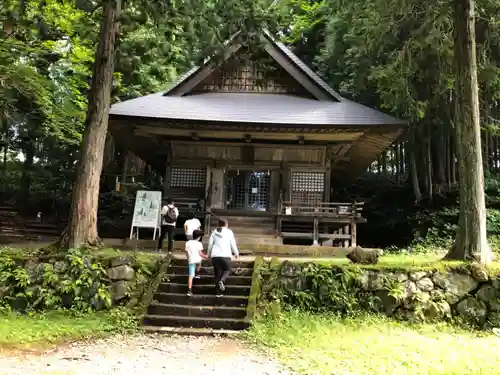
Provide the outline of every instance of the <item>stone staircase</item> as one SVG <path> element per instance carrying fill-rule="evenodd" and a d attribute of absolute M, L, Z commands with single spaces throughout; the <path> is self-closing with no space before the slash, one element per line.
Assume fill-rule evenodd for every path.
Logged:
<path fill-rule="evenodd" d="M 0 234 L 2 237 L 6 237 L 13 240 L 19 238 L 23 238 L 23 233 L 24 227 L 22 221 L 19 216 L 17 209 L 11 206 L 0 206 Z"/>
<path fill-rule="evenodd" d="M 179 328 L 187 330 L 197 329 L 203 331 L 235 331 L 249 328 L 249 323 L 245 321 L 246 311 L 252 280 L 253 262 L 233 261 L 233 270 L 226 283 L 226 290 L 224 296 L 216 298 L 213 277 L 213 269 L 209 261 L 204 261 L 200 273 L 200 279 L 193 280 L 193 296 L 187 296 L 187 260 L 174 258 L 167 270 L 167 274 L 159 285 L 151 303 L 143 320 L 143 328 L 152 331 L 165 331 L 165 328 Z"/>
<path fill-rule="evenodd" d="M 17 209 L 13 206 L 6 206 L 0 206 L 0 236 L 8 242 L 32 239 L 48 239 L 57 238 L 63 229 L 63 225 L 55 225 L 51 223 L 42 223 L 34 219 L 32 220 L 23 219 L 20 215 Z"/>

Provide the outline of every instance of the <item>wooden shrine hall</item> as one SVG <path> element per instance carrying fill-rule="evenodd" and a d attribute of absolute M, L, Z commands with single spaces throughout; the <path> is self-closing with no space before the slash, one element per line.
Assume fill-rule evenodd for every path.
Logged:
<path fill-rule="evenodd" d="M 191 70 L 167 91 L 117 103 L 110 110 L 109 129 L 115 140 L 165 175 L 164 197 L 172 197 L 184 217 L 189 209 L 198 205 L 200 216 L 205 215 L 205 233 L 215 226 L 213 215 L 226 217 L 239 242 L 279 243 L 288 238 L 303 238 L 318 243 L 328 241 L 345 246 L 356 246 L 356 225 L 365 221 L 362 215 L 362 203 L 351 202 L 337 203 L 329 202 L 337 181 L 354 180 L 405 130 L 405 122 L 342 97 L 327 84 L 286 47 L 264 30 L 261 45 L 250 59 L 244 42 L 236 35 L 227 44 L 227 52 L 218 59 L 207 59 L 204 64 Z"/>

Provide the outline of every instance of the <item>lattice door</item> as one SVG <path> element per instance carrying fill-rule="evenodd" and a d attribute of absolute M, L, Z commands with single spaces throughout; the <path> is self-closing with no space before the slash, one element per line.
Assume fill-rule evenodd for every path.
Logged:
<path fill-rule="evenodd" d="M 248 209 L 260 211 L 266 211 L 268 207 L 269 193 L 269 185 L 270 177 L 267 173 L 263 172 L 254 172 L 248 175 Z"/>
<path fill-rule="evenodd" d="M 230 171 L 228 175 L 226 193 L 226 204 L 228 209 L 239 209 L 263 211 L 267 210 L 269 198 L 269 175 L 264 172 L 243 172 Z"/>
<path fill-rule="evenodd" d="M 205 188 L 206 178 L 206 172 L 205 168 L 183 168 L 173 167 L 171 173 L 170 187 L 175 188 Z"/>
<path fill-rule="evenodd" d="M 324 201 L 325 181 L 325 173 L 319 172 L 292 172 L 292 195 L 291 199 L 293 204 L 310 205 L 312 206 Z"/>

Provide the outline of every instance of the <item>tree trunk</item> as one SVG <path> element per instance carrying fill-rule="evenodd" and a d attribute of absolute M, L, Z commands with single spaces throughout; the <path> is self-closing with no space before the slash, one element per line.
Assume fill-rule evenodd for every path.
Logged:
<path fill-rule="evenodd" d="M 100 28 L 100 37 L 95 59 L 91 88 L 89 94 L 89 101 L 85 125 L 85 130 L 80 153 L 75 184 L 73 189 L 72 204 L 68 225 L 61 236 L 59 244 L 61 248 L 79 248 L 83 246 L 101 246 L 97 231 L 97 214 L 99 194 L 100 176 L 102 171 L 104 147 L 107 133 L 109 110 L 117 40 L 119 35 L 121 7 L 122 0 L 107 0 L 104 5 L 103 12 L 103 17 Z"/>
<path fill-rule="evenodd" d="M 429 126 L 428 137 L 426 144 L 426 158 L 427 172 L 426 170 L 427 178 L 428 192 L 429 200 L 432 201 L 434 193 L 433 186 L 434 179 L 433 178 L 433 163 L 431 145 L 432 143 L 430 127 Z"/>
<path fill-rule="evenodd" d="M 421 201 L 422 197 L 419 181 L 415 153 L 415 143 L 416 145 L 415 139 L 416 137 L 414 133 L 409 151 L 408 151 L 410 172 L 412 183 L 415 199 L 416 204 Z"/>
<path fill-rule="evenodd" d="M 26 140 L 23 147 L 24 157 L 23 167 L 22 171 L 20 189 L 20 198 L 23 206 L 28 203 L 30 196 L 30 192 L 31 178 L 33 170 L 34 159 L 35 153 L 35 148 L 33 144 L 30 140 Z"/>
<path fill-rule="evenodd" d="M 127 176 L 129 168 L 129 161 L 130 157 L 129 155 L 130 153 L 126 150 L 124 150 L 122 156 L 121 175 L 121 179 L 120 181 L 123 187 L 124 182 L 125 184 L 126 182 Z"/>
<path fill-rule="evenodd" d="M 474 0 L 454 0 L 455 22 L 455 59 L 457 68 L 456 83 L 456 119 L 457 147 L 459 167 L 460 210 L 459 225 L 454 246 L 447 255 L 447 259 L 476 260 L 484 264 L 490 263 L 492 259 L 491 249 L 488 245 L 486 231 L 486 214 L 484 190 L 484 180 L 481 147 L 481 134 L 479 110 L 475 33 Z"/>

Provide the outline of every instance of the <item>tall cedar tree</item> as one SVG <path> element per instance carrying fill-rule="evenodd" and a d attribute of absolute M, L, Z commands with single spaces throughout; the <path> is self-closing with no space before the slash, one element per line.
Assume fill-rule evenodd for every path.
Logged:
<path fill-rule="evenodd" d="M 456 131 L 459 167 L 460 203 L 459 225 L 454 246 L 447 255 L 447 259 L 476 260 L 484 264 L 490 263 L 492 259 L 491 249 L 488 244 L 486 230 L 486 215 L 481 143 L 479 101 L 477 70 L 475 31 L 475 0 L 454 0 L 455 24 L 455 58 L 457 71 L 456 80 Z"/>
<path fill-rule="evenodd" d="M 95 58 L 93 75 L 89 95 L 84 135 L 80 153 L 75 183 L 73 191 L 71 210 L 68 224 L 61 236 L 59 246 L 63 248 L 79 248 L 85 246 L 96 246 L 101 245 L 97 230 L 97 213 L 100 181 L 100 177 L 102 169 L 104 148 L 108 125 L 108 119 L 117 41 L 120 29 L 120 19 L 122 4 L 122 0 L 105 0 L 103 8 L 103 16 L 100 27 L 100 36 Z"/>

